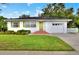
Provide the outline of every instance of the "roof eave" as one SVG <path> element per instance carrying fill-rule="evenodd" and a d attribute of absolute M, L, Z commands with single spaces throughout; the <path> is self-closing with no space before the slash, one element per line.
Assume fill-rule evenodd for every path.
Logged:
<path fill-rule="evenodd" d="M 32 20 L 28 19 L 27 20 L 25 19 L 16 19 L 18 20 L 13 19 L 9 20 L 11 19 L 6 19 L 4 20 L 8 22 L 11 21 L 72 21 L 72 19 L 53 19 L 55 20 L 51 19 L 36 19 L 38 20 L 34 19 L 30 19 Z"/>

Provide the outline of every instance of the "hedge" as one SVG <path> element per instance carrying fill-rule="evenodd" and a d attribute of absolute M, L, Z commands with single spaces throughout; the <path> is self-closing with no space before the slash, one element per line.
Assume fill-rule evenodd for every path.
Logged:
<path fill-rule="evenodd" d="M 32 32 L 29 30 L 19 30 L 16 32 L 12 31 L 0 32 L 0 34 L 12 34 L 19 35 L 23 35 L 30 34 Z"/>

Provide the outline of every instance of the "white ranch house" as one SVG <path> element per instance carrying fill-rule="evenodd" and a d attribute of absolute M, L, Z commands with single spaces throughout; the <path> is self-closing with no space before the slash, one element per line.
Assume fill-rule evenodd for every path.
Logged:
<path fill-rule="evenodd" d="M 7 21 L 7 27 L 9 31 L 13 31 L 17 32 L 19 30 L 30 30 L 32 34 L 33 33 L 39 31 L 44 31 L 48 33 L 67 33 L 67 29 L 68 31 L 67 27 L 67 23 L 70 21 L 73 21 L 70 19 L 61 19 L 49 18 L 45 18 L 33 17 L 29 17 L 31 18 L 23 19 L 19 19 L 15 18 L 13 19 L 9 19 L 5 20 Z"/>

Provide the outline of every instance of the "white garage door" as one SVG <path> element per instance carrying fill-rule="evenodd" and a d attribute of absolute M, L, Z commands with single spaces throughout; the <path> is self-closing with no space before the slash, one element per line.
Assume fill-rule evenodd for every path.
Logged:
<path fill-rule="evenodd" d="M 64 23 L 51 22 L 45 22 L 45 30 L 49 33 L 64 33 Z"/>

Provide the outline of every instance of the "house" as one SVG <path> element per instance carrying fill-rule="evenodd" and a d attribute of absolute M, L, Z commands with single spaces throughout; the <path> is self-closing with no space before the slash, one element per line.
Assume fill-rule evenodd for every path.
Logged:
<path fill-rule="evenodd" d="M 32 34 L 33 33 L 39 33 L 37 32 L 41 33 L 39 32 L 44 33 L 42 32 L 49 33 L 67 33 L 67 24 L 69 21 L 73 21 L 70 19 L 63 18 L 49 17 L 51 18 L 47 17 L 49 18 L 45 17 L 31 17 L 24 19 L 14 18 L 10 19 L 6 19 L 7 23 L 7 27 L 9 31 L 13 31 L 17 32 L 19 30 L 30 30 Z"/>

